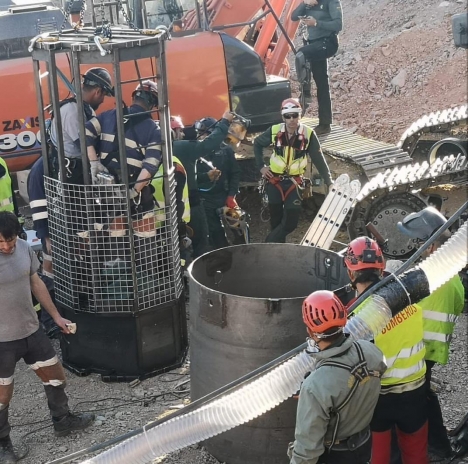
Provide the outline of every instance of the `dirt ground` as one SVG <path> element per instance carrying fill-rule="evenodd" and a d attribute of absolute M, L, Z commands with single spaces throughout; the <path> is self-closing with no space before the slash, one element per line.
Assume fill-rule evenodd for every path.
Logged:
<path fill-rule="evenodd" d="M 368 137 L 383 141 L 396 143 L 406 128 L 423 114 L 467 103 L 467 52 L 454 47 L 451 33 L 450 16 L 467 10 L 465 0 L 342 0 L 345 22 L 338 55 L 329 61 L 335 122 Z M 11 406 L 12 438 L 22 452 L 29 446 L 29 453 L 21 462 L 28 464 L 41 464 L 140 427 L 170 410 L 180 408 L 188 398 L 190 365 L 188 361 L 182 368 L 142 382 L 135 389 L 124 383 L 103 383 L 98 376 L 79 377 L 67 372 L 68 391 L 72 408 L 77 411 L 94 411 L 97 416 L 96 422 L 88 430 L 63 438 L 55 438 L 51 429 L 45 397 L 41 384 L 23 363 L 19 363 L 15 377 L 15 393 Z M 454 427 L 468 410 L 467 384 L 468 380 L 468 314 L 463 314 L 458 323 L 452 344 L 450 364 L 434 369 L 447 427 Z M 239 198 L 241 206 L 251 214 L 251 233 L 253 242 L 263 241 L 269 225 L 260 218 L 260 198 L 254 191 L 244 191 Z M 157 459 L 153 463 L 168 464 L 213 464 L 218 463 L 203 447 L 196 445 Z M 453 188 L 449 186 L 438 189 L 446 199 L 442 211 L 450 216 L 466 198 L 466 186 Z M 288 239 L 297 244 L 307 230 L 314 212 L 305 209 L 298 228 Z M 341 232 L 336 238 L 344 244 L 347 240 L 346 232 Z M 307 114 L 314 115 L 316 109 L 313 103 Z M 394 85 L 396 75 L 400 85 Z M 458 462 L 468 463 L 468 458 Z"/>

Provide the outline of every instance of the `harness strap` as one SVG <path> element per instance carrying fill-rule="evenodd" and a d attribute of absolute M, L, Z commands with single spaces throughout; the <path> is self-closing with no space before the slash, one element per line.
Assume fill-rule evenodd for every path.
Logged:
<path fill-rule="evenodd" d="M 335 408 L 331 408 L 330 412 L 338 417 L 335 425 L 329 450 L 331 450 L 336 440 L 340 419 L 340 411 L 348 404 L 355 393 L 361 381 L 367 377 L 375 377 L 380 378 L 381 374 L 377 371 L 369 370 L 367 366 L 367 361 L 365 360 L 362 348 L 356 341 L 352 343 L 356 347 L 359 360 L 359 362 L 353 366 L 348 365 L 337 361 L 327 360 L 321 363 L 317 367 L 317 369 L 324 366 L 330 366 L 340 368 L 349 371 L 354 376 L 355 380 L 350 390 L 341 404 Z"/>
<path fill-rule="evenodd" d="M 291 176 L 285 177 L 281 175 L 270 178 L 268 181 L 278 189 L 281 195 L 283 203 L 287 199 L 290 194 L 296 189 L 302 189 L 301 185 L 303 181 L 302 176 Z M 280 184 L 285 179 L 291 180 L 292 184 L 285 193 Z"/>

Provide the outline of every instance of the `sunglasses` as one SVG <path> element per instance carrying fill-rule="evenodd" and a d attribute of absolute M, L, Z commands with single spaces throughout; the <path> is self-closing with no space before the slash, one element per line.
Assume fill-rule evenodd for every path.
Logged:
<path fill-rule="evenodd" d="M 287 120 L 291 119 L 295 119 L 299 118 L 299 114 L 297 113 L 292 113 L 290 114 L 285 114 L 283 115 L 284 119 L 288 119 Z"/>

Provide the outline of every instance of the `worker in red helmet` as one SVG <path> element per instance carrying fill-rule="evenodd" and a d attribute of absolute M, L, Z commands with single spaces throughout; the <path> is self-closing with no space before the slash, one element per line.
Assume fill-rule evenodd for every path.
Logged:
<path fill-rule="evenodd" d="M 348 318 L 345 308 L 334 292 L 322 290 L 313 293 L 304 300 L 302 309 L 303 319 L 307 329 L 311 354 L 317 359 L 316 369 L 305 379 L 300 390 L 294 442 L 289 449 L 290 464 L 361 464 L 369 462 L 371 454 L 371 436 L 369 425 L 380 393 L 380 378 L 386 368 L 382 353 L 376 346 L 365 340 L 354 341 L 342 332 Z"/>
<path fill-rule="evenodd" d="M 425 362 L 425 347 L 423 341 L 423 311 L 418 305 L 410 305 L 391 319 L 384 329 L 375 338 L 374 343 L 385 355 L 388 367 L 381 380 L 382 388 L 371 423 L 372 437 L 372 464 L 391 464 L 391 451 L 392 429 L 395 429 L 402 458 L 404 464 L 428 464 L 428 430 L 425 382 L 426 367 Z M 368 237 L 359 237 L 350 243 L 344 256 L 344 261 L 352 285 L 358 296 L 381 280 L 385 267 L 385 260 L 377 242 Z M 363 306 L 358 306 L 353 314 L 358 314 Z"/>
<path fill-rule="evenodd" d="M 266 242 L 285 243 L 287 235 L 297 228 L 302 207 L 302 201 L 304 186 L 304 174 L 306 170 L 309 156 L 327 186 L 332 185 L 332 180 L 328 165 L 323 155 L 318 138 L 312 129 L 300 122 L 302 111 L 300 103 L 296 99 L 290 98 L 282 101 L 281 112 L 283 122 L 273 126 L 254 139 L 254 152 L 258 168 L 261 174 L 268 182 L 266 189 L 269 205 L 271 231 L 266 238 Z M 273 152 L 267 165 L 264 159 L 264 149 L 273 145 Z"/>

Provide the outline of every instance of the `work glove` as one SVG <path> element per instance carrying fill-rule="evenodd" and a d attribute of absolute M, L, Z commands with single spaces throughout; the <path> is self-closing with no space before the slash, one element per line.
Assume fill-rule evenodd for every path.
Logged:
<path fill-rule="evenodd" d="M 131 188 L 130 190 L 129 188 L 129 197 L 130 199 L 134 199 L 138 197 L 140 194 L 141 193 L 137 192 L 135 188 Z"/>
<path fill-rule="evenodd" d="M 228 196 L 225 204 L 228 208 L 232 208 L 233 209 L 238 208 L 238 204 L 234 196 Z"/>
<path fill-rule="evenodd" d="M 98 177 L 97 179 L 97 174 L 102 173 L 109 173 L 108 169 L 98 160 L 93 160 L 95 161 L 90 161 L 90 168 L 92 180 L 92 183 L 95 185 L 99 184 Z"/>

